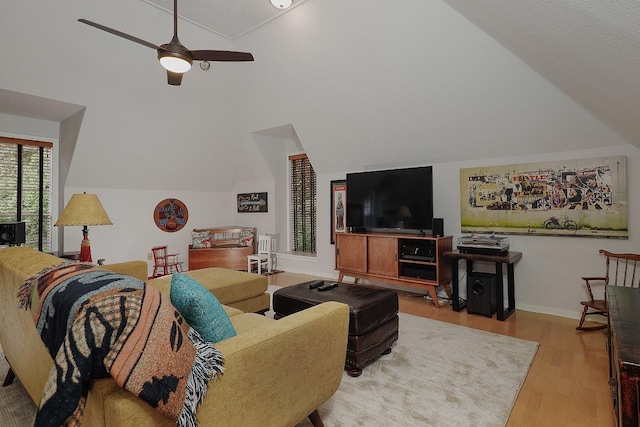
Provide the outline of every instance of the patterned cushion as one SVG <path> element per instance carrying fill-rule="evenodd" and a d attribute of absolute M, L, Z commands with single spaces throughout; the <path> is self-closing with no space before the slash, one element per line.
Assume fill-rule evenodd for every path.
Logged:
<path fill-rule="evenodd" d="M 204 248 L 208 248 L 212 247 L 211 243 L 211 239 L 210 230 L 204 231 L 192 231 L 192 248 L 195 249 Z"/>
<path fill-rule="evenodd" d="M 238 242 L 238 246 L 241 246 L 248 247 L 253 245 L 253 241 L 254 235 L 253 231 L 249 230 L 241 230 L 240 234 L 240 238 Z"/>
<path fill-rule="evenodd" d="M 190 326 L 197 330 L 205 341 L 215 343 L 231 337 L 236 336 L 235 330 L 227 314 L 222 305 L 212 293 L 206 289 L 199 283 L 190 277 L 180 273 L 173 273 L 171 281 L 170 298 L 172 303 L 184 318 Z"/>

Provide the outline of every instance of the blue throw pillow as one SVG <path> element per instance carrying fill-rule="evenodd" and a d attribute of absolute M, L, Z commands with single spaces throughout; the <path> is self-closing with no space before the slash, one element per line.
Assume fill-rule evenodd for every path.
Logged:
<path fill-rule="evenodd" d="M 200 333 L 200 334 L 205 341 L 215 343 L 236 336 L 235 330 L 227 314 L 222 305 L 213 294 L 192 278 L 184 274 L 178 273 L 172 273 L 170 293 L 170 299 L 175 308 L 180 312 L 190 326 Z"/>

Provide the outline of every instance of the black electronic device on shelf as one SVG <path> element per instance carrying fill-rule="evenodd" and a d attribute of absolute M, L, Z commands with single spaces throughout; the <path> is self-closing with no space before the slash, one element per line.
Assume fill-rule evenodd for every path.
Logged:
<path fill-rule="evenodd" d="M 401 275 L 405 277 L 417 279 L 427 280 L 434 281 L 437 279 L 437 269 L 433 266 L 428 266 L 416 264 L 408 264 L 402 266 L 401 271 Z"/>
<path fill-rule="evenodd" d="M 505 255 L 509 250 L 509 242 L 508 237 L 503 237 L 491 235 L 473 235 L 469 236 L 465 236 L 458 238 L 457 247 L 461 253 L 470 253 L 501 256 L 499 255 Z"/>
<path fill-rule="evenodd" d="M 417 241 L 410 243 L 405 243 L 401 245 L 400 256 L 401 259 L 408 260 L 430 262 L 436 262 L 436 242 L 426 240 L 424 241 Z"/>

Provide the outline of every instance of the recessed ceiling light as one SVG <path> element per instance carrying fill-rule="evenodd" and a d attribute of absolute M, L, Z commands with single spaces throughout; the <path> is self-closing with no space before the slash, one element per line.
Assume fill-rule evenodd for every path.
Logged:
<path fill-rule="evenodd" d="M 275 7 L 279 9 L 286 9 L 291 6 L 292 2 L 292 0 L 270 0 L 271 4 Z"/>

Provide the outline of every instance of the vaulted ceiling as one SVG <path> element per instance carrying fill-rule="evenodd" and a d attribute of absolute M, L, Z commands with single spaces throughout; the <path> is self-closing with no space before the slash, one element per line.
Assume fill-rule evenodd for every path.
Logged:
<path fill-rule="evenodd" d="M 640 146 L 640 2 L 633 0 L 621 0 L 613 2 L 597 0 L 546 0 L 524 1 L 472 0 L 443 0 L 515 54 L 540 74 L 591 112 L 634 145 Z"/>
<path fill-rule="evenodd" d="M 268 0 L 182 0 L 179 4 L 181 41 L 191 49 L 222 49 L 252 51 L 256 63 L 212 67 L 212 71 L 191 70 L 179 88 L 169 88 L 152 50 L 77 23 L 77 18 L 86 18 L 159 44 L 170 40 L 172 0 L 117 0 L 110 2 L 70 0 L 64 9 L 29 0 L 7 4 L 0 16 L 0 34 L 12 42 L 0 47 L 4 59 L 0 69 L 0 113 L 60 121 L 87 105 L 75 180 L 95 185 L 125 185 L 133 179 L 142 189 L 157 185 L 143 175 L 144 163 L 190 171 L 190 178 L 175 177 L 168 185 L 184 188 L 222 186 L 238 168 L 226 159 L 240 157 L 233 142 L 247 134 L 292 124 L 320 172 L 341 172 L 390 163 L 477 159 L 489 152 L 510 155 L 523 151 L 532 154 L 592 147 L 619 144 L 621 140 L 640 146 L 640 1 L 552 0 L 520 1 L 492 0 L 399 0 L 393 3 L 327 0 L 294 0 L 292 8 L 284 12 L 272 7 Z M 142 154 L 117 159 L 135 176 L 96 174 L 88 158 L 110 156 L 108 149 L 129 150 L 133 140 Z M 164 141 L 199 142 L 193 149 L 205 153 L 199 158 L 178 150 L 169 157 L 155 149 Z M 558 141 L 590 139 L 589 143 L 558 146 Z M 19 94 L 39 95 L 36 102 Z M 518 148 L 512 148 L 515 136 L 520 139 Z M 218 170 L 220 178 L 207 179 Z"/>
<path fill-rule="evenodd" d="M 614 2 L 604 2 L 600 0 L 547 0 L 525 1 L 477 0 L 442 0 L 510 50 L 544 77 L 586 108 L 631 143 L 640 146 L 640 2 L 633 0 L 621 0 Z M 308 0 L 294 0 L 291 8 L 284 10 L 275 9 L 268 0 L 191 0 L 178 2 L 179 14 L 182 19 L 229 39 L 234 40 L 272 21 Z M 13 95 L 1 97 L 0 112 L 10 112 L 15 103 L 17 113 L 40 118 L 44 115 L 56 120 L 66 109 L 53 109 L 48 114 L 46 105 L 37 105 L 38 111 L 28 112 L 21 101 Z M 173 13 L 173 0 L 140 0 L 169 13 Z"/>
<path fill-rule="evenodd" d="M 308 0 L 293 0 L 291 7 L 284 9 L 277 9 L 267 0 L 196 0 L 194 1 L 178 1 L 178 14 L 183 19 L 224 37 L 228 39 L 233 40 L 268 23 L 281 15 L 290 11 L 302 4 Z M 174 0 L 141 0 L 173 15 Z"/>
<path fill-rule="evenodd" d="M 443 0 L 466 18 L 506 47 L 544 77 L 575 100 L 632 143 L 640 146 L 640 3 L 636 0 L 620 0 L 612 3 L 599 0 L 546 0 L 524 1 L 484 0 Z M 215 33 L 233 40 L 271 21 L 286 12 L 274 8 L 268 0 L 239 0 L 231 2 L 224 0 L 194 0 L 178 3 L 179 13 L 183 18 Z M 173 0 L 142 0 L 168 11 L 172 11 Z M 294 0 L 293 9 L 308 0 Z"/>

